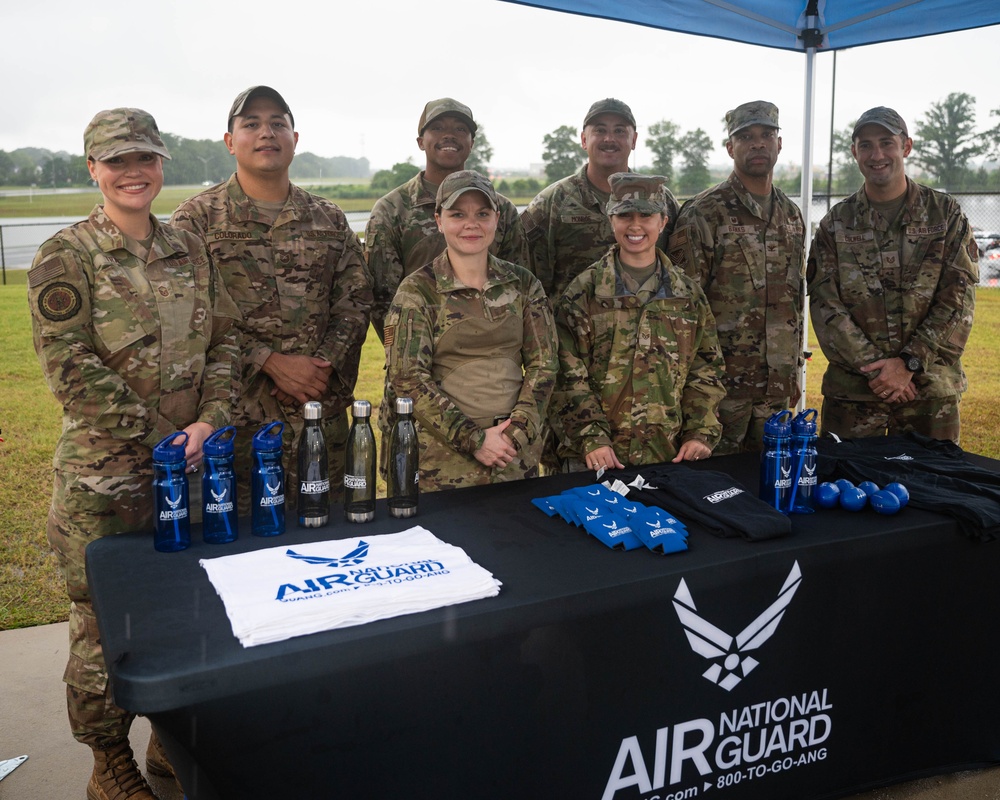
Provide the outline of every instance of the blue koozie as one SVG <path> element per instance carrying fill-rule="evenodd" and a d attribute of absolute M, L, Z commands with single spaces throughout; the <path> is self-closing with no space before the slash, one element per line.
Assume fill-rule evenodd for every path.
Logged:
<path fill-rule="evenodd" d="M 792 484 L 790 446 L 790 421 L 792 414 L 788 409 L 774 414 L 765 422 L 760 467 L 759 498 L 780 512 L 786 513 Z"/>
<path fill-rule="evenodd" d="M 813 496 L 817 485 L 817 453 L 815 445 L 817 430 L 816 420 L 817 416 L 817 409 L 806 409 L 795 416 L 791 423 L 792 486 L 788 509 L 792 513 L 813 513 L 815 509 Z"/>
<path fill-rule="evenodd" d="M 284 426 L 283 422 L 277 421 L 263 425 L 252 439 L 253 461 L 251 476 L 251 494 L 252 510 L 251 514 L 252 534 L 256 536 L 276 536 L 285 532 L 285 483 L 282 459 L 282 433 Z"/>
<path fill-rule="evenodd" d="M 189 492 L 186 471 L 185 447 L 189 437 L 186 432 L 175 432 L 162 439 L 153 449 L 153 484 L 155 520 L 154 547 L 159 552 L 174 552 L 186 549 L 190 544 Z"/>
<path fill-rule="evenodd" d="M 217 544 L 235 541 L 238 535 L 237 486 L 234 467 L 234 442 L 237 428 L 230 426 L 215 431 L 203 444 L 204 459 L 202 481 L 203 512 L 202 519 L 203 540 L 207 543 Z"/>

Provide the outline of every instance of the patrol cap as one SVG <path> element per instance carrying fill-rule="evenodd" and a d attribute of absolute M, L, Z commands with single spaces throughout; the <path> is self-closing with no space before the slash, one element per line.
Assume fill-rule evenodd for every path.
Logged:
<path fill-rule="evenodd" d="M 478 127 L 473 118 L 471 108 L 451 98 L 442 98 L 435 100 L 429 101 L 425 106 L 418 122 L 418 136 L 421 136 L 428 125 L 439 117 L 449 115 L 457 117 L 468 125 L 471 133 L 474 137 Z"/>
<path fill-rule="evenodd" d="M 459 197 L 467 191 L 478 191 L 485 195 L 493 210 L 497 211 L 499 207 L 499 201 L 495 189 L 487 177 L 474 170 L 462 170 L 450 174 L 443 180 L 438 189 L 435 204 L 437 209 L 450 209 Z"/>
<path fill-rule="evenodd" d="M 759 100 L 745 103 L 726 113 L 726 119 L 728 134 L 730 136 L 742 129 L 757 124 L 775 128 L 779 128 L 778 108 L 772 103 L 765 101 Z"/>
<path fill-rule="evenodd" d="M 852 140 L 857 137 L 859 130 L 866 125 L 875 124 L 887 129 L 893 135 L 901 134 L 909 139 L 906 123 L 895 110 L 887 107 L 874 107 L 864 112 L 856 123 L 852 135 Z"/>
<path fill-rule="evenodd" d="M 232 105 L 227 122 L 227 127 L 231 132 L 233 119 L 241 114 L 248 103 L 260 96 L 268 97 L 275 101 L 289 117 L 294 129 L 294 117 L 286 101 L 276 90 L 268 86 L 258 85 L 246 89 L 237 96 Z"/>
<path fill-rule="evenodd" d="M 585 127 L 596 117 L 602 114 L 613 114 L 622 117 L 634 128 L 636 127 L 635 118 L 629 106 L 623 102 L 614 98 L 608 98 L 595 102 L 590 108 L 586 115 L 582 126 Z"/>
<path fill-rule="evenodd" d="M 156 122 L 150 114 L 140 109 L 128 108 L 116 108 L 98 112 L 85 129 L 84 138 L 84 146 L 85 156 L 96 161 L 104 161 L 120 155 L 136 152 L 150 152 L 170 160 L 170 156 L 160 136 Z"/>
<path fill-rule="evenodd" d="M 642 213 L 667 213 L 668 201 L 665 177 L 624 172 L 612 174 L 609 178 L 611 193 L 605 210 L 609 216 L 636 211 Z"/>

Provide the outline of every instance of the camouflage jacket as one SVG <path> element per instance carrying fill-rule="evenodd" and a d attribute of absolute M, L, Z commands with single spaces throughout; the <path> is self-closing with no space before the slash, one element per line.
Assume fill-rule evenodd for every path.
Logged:
<path fill-rule="evenodd" d="M 446 251 L 402 282 L 386 319 L 386 390 L 379 421 L 385 434 L 392 426 L 395 397 L 412 397 L 421 450 L 421 487 L 444 488 L 522 477 L 518 475 L 495 476 L 472 456 L 483 442 L 484 430 L 444 389 L 437 352 L 447 346 L 454 354 L 455 331 L 461 331 L 462 348 L 471 353 L 462 364 L 452 364 L 451 380 L 472 379 L 470 387 L 494 394 L 503 392 L 498 380 L 483 381 L 481 374 L 484 368 L 498 378 L 515 370 L 521 381 L 507 395 L 506 404 L 512 424 L 507 431 L 521 453 L 532 452 L 523 469 L 536 469 L 541 443 L 540 433 L 558 368 L 555 329 L 550 305 L 538 281 L 525 269 L 489 255 L 487 283 L 481 291 L 466 287 L 457 281 Z M 501 327 L 504 341 L 488 349 L 477 347 L 474 334 L 489 325 Z M 514 361 L 515 367 L 499 362 L 503 360 Z"/>
<path fill-rule="evenodd" d="M 361 248 L 342 211 L 333 203 L 292 186 L 288 197 L 273 226 L 262 220 L 252 201 L 246 196 L 234 174 L 228 181 L 211 188 L 180 204 L 170 221 L 201 236 L 243 316 L 242 398 L 234 412 L 234 425 L 255 426 L 280 418 L 298 429 L 302 424 L 301 409 L 281 405 L 271 393 L 275 383 L 260 370 L 271 353 L 321 357 L 333 365 L 328 396 L 323 402 L 325 418 L 339 414 L 351 404 L 359 366 L 361 348 L 367 333 L 372 296 L 364 270 Z"/>
<path fill-rule="evenodd" d="M 723 363 L 710 306 L 697 283 L 672 265 L 662 251 L 657 251 L 660 264 L 658 292 L 645 304 L 626 289 L 615 265 L 617 244 L 599 261 L 576 278 L 559 300 L 555 310 L 559 344 L 560 375 L 551 408 L 563 424 L 566 438 L 561 456 L 581 459 L 597 447 L 611 445 L 622 464 L 634 465 L 672 460 L 682 442 L 695 438 L 714 448 L 722 434 L 716 411 L 725 393 L 722 382 Z"/>
<path fill-rule="evenodd" d="M 615 242 L 614 232 L 602 201 L 587 178 L 585 163 L 576 173 L 552 184 L 541 191 L 520 215 L 530 248 L 532 268 L 549 297 L 556 301 L 574 278 L 601 258 Z M 671 229 L 678 214 L 677 202 L 667 193 L 672 205 L 668 212 L 667 230 Z"/>
<path fill-rule="evenodd" d="M 153 220 L 154 236 L 149 251 L 118 230 L 98 204 L 89 218 L 57 233 L 40 247 L 27 278 L 35 348 L 49 387 L 63 407 L 63 428 L 55 450 L 55 468 L 84 475 L 150 474 L 152 470 L 152 447 L 166 436 L 199 420 L 216 428 L 228 424 L 237 389 L 235 366 L 238 361 L 238 312 L 215 271 L 200 239 Z"/>
<path fill-rule="evenodd" d="M 372 209 L 365 233 L 364 249 L 368 272 L 374 295 L 372 321 L 379 336 L 383 336 L 385 316 L 402 279 L 428 263 L 445 250 L 445 239 L 438 229 L 434 216 L 437 187 L 427 183 L 422 170 L 418 175 L 378 200 Z M 516 207 L 506 198 L 500 196 L 499 218 L 494 242 L 489 249 L 491 253 L 501 259 L 530 269 L 528 248 Z"/>
<path fill-rule="evenodd" d="M 978 252 L 969 223 L 954 198 L 907 180 L 907 198 L 894 226 L 887 223 L 872 207 L 863 186 L 855 195 L 835 205 L 820 223 L 811 246 L 807 271 L 813 329 L 829 364 L 823 380 L 823 396 L 845 400 L 870 401 L 874 399 L 868 383 L 871 378 L 858 370 L 864 365 L 905 351 L 922 360 L 923 371 L 914 374 L 914 384 L 921 399 L 952 396 L 968 388 L 960 360 L 973 324 L 975 287 L 978 282 Z"/>
<path fill-rule="evenodd" d="M 769 220 L 734 172 L 726 181 L 685 202 L 668 246 L 672 262 L 700 283 L 713 311 L 726 369 L 725 383 L 728 397 L 781 399 L 797 395 L 803 362 L 804 312 L 804 229 L 801 211 L 777 187 L 772 189 L 772 208 Z"/>

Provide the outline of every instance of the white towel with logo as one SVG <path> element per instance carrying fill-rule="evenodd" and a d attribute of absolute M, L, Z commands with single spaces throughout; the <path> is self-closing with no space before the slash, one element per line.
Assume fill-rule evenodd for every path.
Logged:
<path fill-rule="evenodd" d="M 280 641 L 305 634 L 349 626 L 498 595 L 501 584 L 488 571 L 475 564 L 462 549 L 443 542 L 426 529 L 418 526 L 399 533 L 357 537 L 292 546 L 283 545 L 263 550 L 199 561 L 224 604 L 234 633 L 244 647 Z"/>

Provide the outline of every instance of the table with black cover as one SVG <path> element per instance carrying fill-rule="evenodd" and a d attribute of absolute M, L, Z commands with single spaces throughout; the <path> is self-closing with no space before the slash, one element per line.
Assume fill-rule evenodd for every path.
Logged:
<path fill-rule="evenodd" d="M 206 546 L 196 531 L 191 549 L 174 555 L 154 552 L 151 534 L 108 537 L 88 546 L 87 566 L 116 702 L 149 717 L 167 746 L 189 798 L 588 798 L 666 800 L 685 798 L 830 798 L 897 781 L 1000 761 L 1000 622 L 1000 544 L 968 540 L 950 518 L 909 507 L 895 517 L 835 510 L 793 517 L 792 536 L 764 542 L 717 538 L 692 525 L 689 551 L 673 555 L 609 550 L 581 530 L 539 511 L 529 501 L 592 481 L 587 473 L 424 495 L 413 521 L 393 521 L 380 501 L 375 522 L 351 526 L 335 507 L 330 527 L 306 530 L 293 525 L 280 539 L 255 539 L 244 523 L 237 543 Z M 403 530 L 416 522 L 463 550 L 504 583 L 498 597 L 245 649 L 240 645 L 198 559 L 329 539 L 349 540 Z M 723 456 L 693 466 L 726 471 L 752 491 L 757 483 L 756 459 Z"/>

